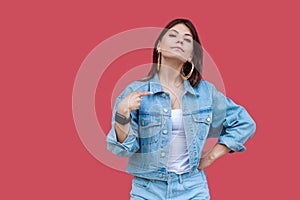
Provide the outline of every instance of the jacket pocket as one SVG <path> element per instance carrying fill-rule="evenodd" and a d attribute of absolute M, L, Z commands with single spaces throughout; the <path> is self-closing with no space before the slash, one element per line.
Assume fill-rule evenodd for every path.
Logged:
<path fill-rule="evenodd" d="M 158 115 L 140 115 L 139 118 L 139 138 L 141 146 L 141 150 L 143 153 L 154 152 L 152 151 L 157 151 L 159 146 L 159 141 L 162 127 L 163 123 L 162 121 L 162 117 Z"/>
<path fill-rule="evenodd" d="M 141 138 L 148 138 L 156 135 L 159 134 L 160 128 L 161 130 L 162 121 L 162 117 L 157 115 L 140 115 L 139 120 L 139 133 Z"/>
<path fill-rule="evenodd" d="M 194 123 L 194 131 L 199 139 L 206 139 L 209 129 L 212 119 L 212 117 L 211 112 L 207 112 L 203 113 L 196 113 L 192 114 L 192 118 Z"/>

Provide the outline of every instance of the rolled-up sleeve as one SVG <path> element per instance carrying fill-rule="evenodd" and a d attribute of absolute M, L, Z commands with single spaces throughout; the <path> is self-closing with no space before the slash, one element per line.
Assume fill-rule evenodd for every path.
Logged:
<path fill-rule="evenodd" d="M 234 152 L 241 152 L 246 150 L 246 147 L 244 146 L 245 142 L 253 136 L 256 129 L 256 125 L 254 121 L 245 109 L 241 106 L 234 103 L 231 99 L 227 98 L 226 99 L 227 103 L 226 104 L 226 116 L 225 121 L 223 124 L 224 128 L 222 132 L 219 137 L 219 143 L 222 144 L 226 145 L 230 150 L 231 148 L 231 153 Z"/>
<path fill-rule="evenodd" d="M 213 105 L 213 108 L 217 108 L 212 112 L 217 112 L 214 116 L 224 116 L 223 123 L 223 128 L 218 138 L 218 143 L 227 146 L 231 150 L 230 153 L 237 152 L 241 152 L 246 150 L 245 142 L 253 136 L 255 132 L 256 128 L 256 124 L 249 114 L 243 106 L 237 104 L 229 98 L 224 96 L 221 92 L 217 91 L 214 87 L 213 99 L 213 103 L 221 105 Z"/>
<path fill-rule="evenodd" d="M 113 153 L 114 154 L 120 157 L 129 157 L 139 149 L 138 132 L 137 112 L 133 111 L 130 113 L 131 117 L 130 128 L 127 136 L 125 140 L 121 143 L 117 140 L 117 134 L 115 130 L 115 115 L 119 102 L 131 92 L 131 91 L 128 87 L 116 100 L 113 111 L 112 116 L 112 126 L 106 138 L 107 144 L 107 149 Z"/>

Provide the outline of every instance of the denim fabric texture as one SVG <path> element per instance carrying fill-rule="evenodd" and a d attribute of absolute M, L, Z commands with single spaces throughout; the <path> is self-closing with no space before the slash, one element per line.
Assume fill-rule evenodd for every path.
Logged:
<path fill-rule="evenodd" d="M 156 74 L 150 81 L 136 81 L 127 86 L 116 100 L 114 107 L 112 119 L 112 127 L 107 136 L 107 149 L 119 157 L 129 157 L 129 159 L 126 171 L 131 174 L 137 177 L 151 180 L 164 181 L 168 181 L 167 163 L 168 155 L 168 146 L 170 143 L 170 134 L 172 130 L 171 113 L 170 95 L 164 91 Z M 198 167 L 203 147 L 207 138 L 212 137 L 218 138 L 218 143 L 223 144 L 231 149 L 231 153 L 245 151 L 244 143 L 253 136 L 256 128 L 255 123 L 249 114 L 242 106 L 238 105 L 218 91 L 213 84 L 203 79 L 194 89 L 186 79 L 183 84 L 185 90 L 181 100 L 183 121 L 189 155 L 190 170 L 188 174 L 198 172 Z M 148 96 L 142 96 L 140 108 L 131 112 L 131 116 L 130 129 L 127 137 L 123 143 L 117 141 L 116 133 L 114 127 L 115 122 L 114 117 L 118 104 L 121 100 L 133 91 L 138 91 L 142 92 L 149 91 L 154 93 Z"/>
<path fill-rule="evenodd" d="M 163 181 L 152 179 L 146 179 L 135 176 L 132 181 L 132 188 L 130 194 L 130 200 L 192 200 L 209 200 L 210 196 L 207 182 L 205 172 L 202 170 L 197 170 L 193 173 L 188 173 L 180 175 L 173 173 L 167 173 L 167 181 Z"/>

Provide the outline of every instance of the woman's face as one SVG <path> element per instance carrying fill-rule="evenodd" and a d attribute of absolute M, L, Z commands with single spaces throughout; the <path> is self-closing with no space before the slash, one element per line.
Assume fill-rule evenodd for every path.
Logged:
<path fill-rule="evenodd" d="M 193 38 L 191 33 L 188 27 L 183 24 L 177 24 L 168 30 L 161 40 L 158 44 L 157 48 L 162 50 L 161 51 L 163 56 L 166 57 L 179 59 L 183 62 L 190 59 L 191 61 L 193 54 Z"/>

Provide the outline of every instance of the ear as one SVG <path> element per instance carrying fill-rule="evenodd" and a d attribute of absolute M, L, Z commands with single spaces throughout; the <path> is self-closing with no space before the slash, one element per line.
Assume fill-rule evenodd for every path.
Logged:
<path fill-rule="evenodd" d="M 157 51 L 160 52 L 161 52 L 161 46 L 159 41 L 156 47 Z"/>

